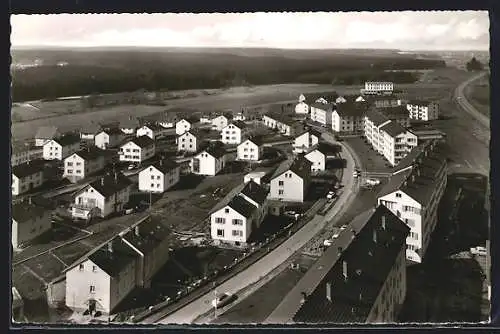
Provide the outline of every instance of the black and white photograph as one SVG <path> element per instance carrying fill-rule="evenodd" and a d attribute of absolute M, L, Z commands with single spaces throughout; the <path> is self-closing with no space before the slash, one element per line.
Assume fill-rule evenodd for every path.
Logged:
<path fill-rule="evenodd" d="M 13 324 L 146 325 L 286 325 L 313 324 L 490 323 L 491 296 L 490 223 L 490 28 L 488 11 L 396 11 L 388 12 L 305 12 L 11 15 L 11 317 Z"/>

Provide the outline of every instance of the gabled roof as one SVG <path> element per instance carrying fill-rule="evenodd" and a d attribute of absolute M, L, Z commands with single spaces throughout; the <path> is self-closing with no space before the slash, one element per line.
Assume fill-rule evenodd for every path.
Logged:
<path fill-rule="evenodd" d="M 39 127 L 35 136 L 35 138 L 40 139 L 52 139 L 56 137 L 58 132 L 58 128 L 54 126 L 41 126 L 43 127 Z"/>
<path fill-rule="evenodd" d="M 384 115 L 389 118 L 394 118 L 394 117 L 398 118 L 403 117 L 409 117 L 409 113 L 406 107 L 406 106 L 401 105 L 399 106 L 379 108 L 378 107 L 379 112 L 380 112 Z"/>
<path fill-rule="evenodd" d="M 277 169 L 271 178 L 271 180 L 290 170 L 302 178 L 306 178 L 310 174 L 311 162 L 302 155 L 298 155 L 294 160 L 287 160 L 282 163 Z"/>
<path fill-rule="evenodd" d="M 12 167 L 12 174 L 19 178 L 23 178 L 27 176 L 32 175 L 36 173 L 43 172 L 44 167 L 44 163 L 45 163 L 43 159 L 37 159 L 21 164 Z"/>
<path fill-rule="evenodd" d="M 308 134 L 313 135 L 317 137 L 318 139 L 321 138 L 322 134 L 322 133 L 312 128 L 304 128 L 299 134 L 294 137 L 297 138 L 305 134 L 306 133 L 310 133 Z"/>
<path fill-rule="evenodd" d="M 123 135 L 123 133 L 120 128 L 116 127 L 112 127 L 103 129 L 102 130 L 98 132 L 100 133 L 103 132 L 111 136 L 116 135 Z"/>
<path fill-rule="evenodd" d="M 154 219 L 150 219 L 136 226 L 136 228 L 132 229 L 121 237 L 131 244 L 142 253 L 147 256 L 168 238 L 170 231 L 159 221 Z"/>
<path fill-rule="evenodd" d="M 217 159 L 220 158 L 226 154 L 226 149 L 225 151 L 224 147 L 216 146 L 211 146 L 204 151 Z"/>
<path fill-rule="evenodd" d="M 270 112 L 263 115 L 269 117 L 278 122 L 282 123 L 286 125 L 290 125 L 295 122 L 294 121 L 292 118 L 284 114 L 279 113 L 275 112 Z"/>
<path fill-rule="evenodd" d="M 310 148 L 307 152 L 306 155 L 316 150 L 325 155 L 326 156 L 333 155 L 339 152 L 339 150 L 338 146 L 333 145 L 326 143 L 318 143 Z"/>
<path fill-rule="evenodd" d="M 142 170 L 144 170 L 149 169 L 147 168 L 154 167 L 155 168 L 164 174 L 165 174 L 179 166 L 176 162 L 170 159 L 166 158 L 163 159 L 158 161 L 153 164 L 149 165 Z"/>
<path fill-rule="evenodd" d="M 54 139 L 53 140 L 62 146 L 66 146 L 75 144 L 80 142 L 80 138 L 79 136 L 75 134 L 70 133 Z"/>
<path fill-rule="evenodd" d="M 376 126 L 379 126 L 384 123 L 390 120 L 389 119 L 389 118 L 377 111 L 373 109 L 370 109 L 366 111 L 365 116 L 366 117 Z"/>
<path fill-rule="evenodd" d="M 178 136 L 179 138 L 189 133 L 190 134 L 196 137 L 197 138 L 199 138 L 201 134 L 200 130 L 196 128 L 191 128 L 190 130 L 185 132 Z"/>
<path fill-rule="evenodd" d="M 323 103 L 315 102 L 310 105 L 310 106 L 318 109 L 326 111 L 330 111 L 330 112 L 334 110 L 336 105 L 333 103 L 329 103 L 325 104 Z"/>
<path fill-rule="evenodd" d="M 358 102 L 357 104 L 349 102 L 345 102 L 347 103 L 342 103 L 337 106 L 336 109 L 336 113 L 341 117 L 362 117 L 365 113 L 367 111 L 360 107 L 360 105 Z"/>
<path fill-rule="evenodd" d="M 246 218 L 252 217 L 251 216 L 256 209 L 256 207 L 254 206 L 241 196 L 235 196 L 227 205 L 242 215 Z"/>
<path fill-rule="evenodd" d="M 34 200 L 30 202 L 25 201 L 12 205 L 12 217 L 16 222 L 20 224 L 25 222 L 30 221 L 34 218 L 45 214 L 49 209 L 45 206 L 41 205 Z"/>
<path fill-rule="evenodd" d="M 431 104 L 436 102 L 427 101 L 423 100 L 414 99 L 407 102 L 409 103 L 406 103 L 410 105 L 427 106 Z"/>
<path fill-rule="evenodd" d="M 97 158 L 105 156 L 105 151 L 95 146 L 90 146 L 85 149 L 79 151 L 73 154 L 79 155 L 78 156 L 87 161 L 89 161 L 97 159 Z"/>
<path fill-rule="evenodd" d="M 263 143 L 262 137 L 258 136 L 254 136 L 256 137 L 251 137 L 243 141 L 242 142 L 240 145 L 247 141 L 247 140 L 251 142 L 260 147 Z"/>
<path fill-rule="evenodd" d="M 233 125 L 239 128 L 239 129 L 243 129 L 247 128 L 247 125 L 242 121 L 239 120 L 231 122 L 228 126 L 232 124 Z"/>
<path fill-rule="evenodd" d="M 89 184 L 88 186 L 90 186 L 93 188 L 106 198 L 107 198 L 120 191 L 131 185 L 133 183 L 129 179 L 119 172 L 112 174 L 111 173 L 104 176 Z"/>
<path fill-rule="evenodd" d="M 146 135 L 141 135 L 143 136 L 136 137 L 126 141 L 122 146 L 126 144 L 127 143 L 131 142 L 140 147 L 141 148 L 149 147 L 155 143 L 155 141 L 148 136 Z"/>
<path fill-rule="evenodd" d="M 161 131 L 165 129 L 165 128 L 162 127 L 162 126 L 155 123 L 151 123 L 143 125 L 143 127 L 146 127 L 153 131 Z"/>
<path fill-rule="evenodd" d="M 262 205 L 265 201 L 269 192 L 266 189 L 262 187 L 258 184 L 253 181 L 249 181 L 241 191 L 241 193 L 254 201 L 260 205 Z"/>
<path fill-rule="evenodd" d="M 110 251 L 107 244 L 103 246 L 91 254 L 88 258 L 111 277 L 116 277 L 128 266 L 139 258 L 139 254 L 124 242 L 120 237 L 116 237 L 110 242 L 112 246 Z"/>
<path fill-rule="evenodd" d="M 401 134 L 406 132 L 406 129 L 402 127 L 399 123 L 392 121 L 389 122 L 389 123 L 381 127 L 382 128 L 379 129 L 384 131 L 392 137 L 395 137 Z"/>

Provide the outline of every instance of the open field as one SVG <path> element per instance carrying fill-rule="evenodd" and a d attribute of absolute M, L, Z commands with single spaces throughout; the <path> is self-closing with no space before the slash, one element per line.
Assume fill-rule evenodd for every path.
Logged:
<path fill-rule="evenodd" d="M 483 78 L 466 87 L 465 92 L 466 97 L 469 102 L 480 112 L 488 117 L 490 114 L 490 86 L 488 77 L 483 77 Z"/>

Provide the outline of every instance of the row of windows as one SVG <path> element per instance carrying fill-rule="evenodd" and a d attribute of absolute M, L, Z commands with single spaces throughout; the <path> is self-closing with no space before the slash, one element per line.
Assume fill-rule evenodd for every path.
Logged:
<path fill-rule="evenodd" d="M 130 156 L 132 155 L 125 155 L 125 158 L 128 159 L 138 159 L 141 157 L 137 155 Z"/>
<path fill-rule="evenodd" d="M 254 148 L 250 148 L 250 152 L 254 152 L 256 150 Z M 247 152 L 249 150 L 246 148 L 244 148 L 244 152 Z"/>
<path fill-rule="evenodd" d="M 232 230 L 232 236 L 235 237 L 242 237 L 243 235 L 243 231 L 241 230 Z M 220 237 L 224 237 L 225 235 L 225 231 L 222 229 L 217 229 L 217 236 Z"/>
<path fill-rule="evenodd" d="M 79 170 L 75 170 L 76 175 L 77 174 L 81 174 L 82 172 L 82 170 L 78 169 Z M 73 170 L 72 169 L 68 169 L 67 172 L 69 174 L 73 174 Z"/>
<path fill-rule="evenodd" d="M 237 225 L 242 226 L 243 224 L 243 220 L 239 219 L 232 219 L 232 225 Z M 216 217 L 215 220 L 216 223 L 221 224 L 225 224 L 226 220 L 226 218 L 220 217 Z M 226 210 L 228 210 L 227 208 Z"/>

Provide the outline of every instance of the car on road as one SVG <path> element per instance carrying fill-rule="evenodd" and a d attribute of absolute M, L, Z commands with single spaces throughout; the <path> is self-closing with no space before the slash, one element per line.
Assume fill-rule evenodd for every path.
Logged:
<path fill-rule="evenodd" d="M 342 225 L 340 228 L 341 231 L 345 230 L 347 227 L 347 225 Z"/>
<path fill-rule="evenodd" d="M 380 184 L 380 180 L 378 179 L 367 179 L 366 178 L 365 183 L 369 185 L 375 186 Z"/>
<path fill-rule="evenodd" d="M 328 198 L 326 199 L 332 199 L 336 197 L 336 195 L 334 191 L 329 191 L 326 197 Z"/>
<path fill-rule="evenodd" d="M 353 177 L 357 178 L 358 177 L 361 175 L 360 171 L 356 170 L 353 172 Z"/>
<path fill-rule="evenodd" d="M 232 302 L 236 299 L 236 295 L 229 293 L 222 293 L 224 294 L 217 295 L 215 299 L 212 300 L 212 306 L 215 308 L 220 308 L 225 306 Z"/>
<path fill-rule="evenodd" d="M 477 246 L 479 247 L 476 247 L 470 248 L 470 253 L 476 255 L 485 256 L 487 255 L 487 251 L 485 247 Z"/>

